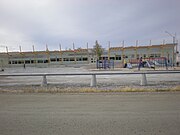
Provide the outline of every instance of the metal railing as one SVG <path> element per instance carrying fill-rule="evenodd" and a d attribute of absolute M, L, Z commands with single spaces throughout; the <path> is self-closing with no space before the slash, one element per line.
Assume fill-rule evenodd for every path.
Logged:
<path fill-rule="evenodd" d="M 37 76 L 41 76 L 43 77 L 42 80 L 41 86 L 47 86 L 48 82 L 47 84 L 47 77 L 50 76 L 91 76 L 91 80 L 90 85 L 92 87 L 96 87 L 97 81 L 96 76 L 111 75 L 134 75 L 141 74 L 142 77 L 141 78 L 140 85 L 145 86 L 149 83 L 147 83 L 147 79 L 146 75 L 149 74 L 179 74 L 180 72 L 180 70 L 175 70 L 177 71 L 171 70 L 167 71 L 144 71 L 128 72 L 97 72 L 81 73 L 32 73 L 26 74 L 28 73 L 10 74 L 0 74 L 0 77 L 7 77 L 24 76 L 32 76 L 36 77 Z"/>

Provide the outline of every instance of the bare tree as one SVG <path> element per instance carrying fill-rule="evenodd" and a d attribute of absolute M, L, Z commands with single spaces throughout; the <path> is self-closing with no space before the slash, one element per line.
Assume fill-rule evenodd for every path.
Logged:
<path fill-rule="evenodd" d="M 100 44 L 99 44 L 97 40 L 96 39 L 95 44 L 93 47 L 93 51 L 94 53 L 97 57 L 97 59 L 101 59 L 100 58 L 104 50 Z"/>

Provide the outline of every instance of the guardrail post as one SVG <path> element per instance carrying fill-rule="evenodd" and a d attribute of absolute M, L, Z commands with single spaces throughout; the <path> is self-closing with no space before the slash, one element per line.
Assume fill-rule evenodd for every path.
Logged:
<path fill-rule="evenodd" d="M 90 86 L 92 87 L 96 87 L 96 76 L 97 75 L 93 74 L 91 79 L 91 83 Z"/>
<path fill-rule="evenodd" d="M 43 75 L 42 83 L 41 86 L 47 86 L 47 82 L 46 75 Z"/>
<path fill-rule="evenodd" d="M 147 84 L 146 74 L 144 73 L 143 72 L 140 85 L 142 86 L 146 86 Z"/>

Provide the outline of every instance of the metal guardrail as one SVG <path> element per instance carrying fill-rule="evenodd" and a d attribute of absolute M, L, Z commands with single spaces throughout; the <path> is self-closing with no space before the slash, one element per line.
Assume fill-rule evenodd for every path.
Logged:
<path fill-rule="evenodd" d="M 95 87 L 97 83 L 97 81 L 96 76 L 103 75 L 129 75 L 140 74 L 142 75 L 140 85 L 144 86 L 148 85 L 147 84 L 146 74 L 175 74 L 180 73 L 180 70 L 169 70 L 167 71 L 144 71 L 128 72 L 97 72 L 81 73 L 31 73 L 27 74 L 23 73 L 19 74 L 0 74 L 0 77 L 7 77 L 12 76 L 10 77 L 19 76 L 41 76 L 43 77 L 42 81 L 41 86 L 47 86 L 48 82 L 47 84 L 47 76 L 82 76 L 87 75 L 91 76 L 91 80 L 90 85 L 91 87 Z"/>

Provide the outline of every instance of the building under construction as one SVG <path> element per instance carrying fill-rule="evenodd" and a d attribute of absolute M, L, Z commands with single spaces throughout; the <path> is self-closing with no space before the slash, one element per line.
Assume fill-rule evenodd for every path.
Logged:
<path fill-rule="evenodd" d="M 0 53 L 0 66 L 1 68 L 8 67 L 21 67 L 25 66 L 34 67 L 47 67 L 53 65 L 60 65 L 81 64 L 92 64 L 96 63 L 97 59 L 97 57 L 92 48 L 88 48 L 86 49 L 62 50 L 56 51 L 49 51 L 48 49 L 45 51 L 41 51 L 23 52 L 12 52 Z M 112 60 L 114 61 L 116 67 L 121 67 L 123 63 L 125 60 L 131 63 L 136 63 L 141 56 L 144 59 L 159 59 L 163 58 L 167 59 L 168 63 L 172 65 L 176 65 L 176 58 L 178 54 L 177 49 L 177 44 L 163 44 L 159 45 L 142 46 L 120 47 L 109 47 L 106 51 L 105 49 L 102 55 L 101 54 L 101 59 Z"/>

